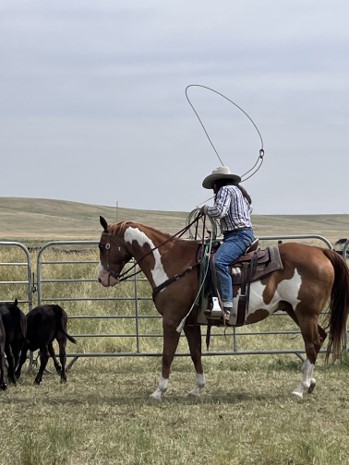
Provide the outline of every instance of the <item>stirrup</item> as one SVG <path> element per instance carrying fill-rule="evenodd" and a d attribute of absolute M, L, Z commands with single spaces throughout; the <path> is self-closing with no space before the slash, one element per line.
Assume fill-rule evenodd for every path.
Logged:
<path fill-rule="evenodd" d="M 211 310 L 206 310 L 204 313 L 208 318 L 220 320 L 222 317 L 222 310 L 219 304 L 218 298 L 216 297 L 212 297 L 212 301 L 213 305 Z"/>

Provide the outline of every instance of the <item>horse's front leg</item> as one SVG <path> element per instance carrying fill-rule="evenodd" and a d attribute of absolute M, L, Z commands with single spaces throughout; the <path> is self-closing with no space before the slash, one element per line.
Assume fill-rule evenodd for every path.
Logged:
<path fill-rule="evenodd" d="M 196 325 L 194 326 L 185 326 L 184 331 L 187 339 L 190 352 L 193 363 L 195 368 L 196 374 L 196 384 L 194 388 L 188 394 L 197 397 L 199 396 L 201 391 L 205 385 L 205 377 L 203 373 L 203 369 L 201 359 L 201 353 L 202 355 L 201 346 L 202 347 L 200 325 Z"/>
<path fill-rule="evenodd" d="M 163 322 L 163 344 L 162 367 L 162 373 L 160 377 L 157 389 L 151 394 L 150 398 L 157 400 L 162 400 L 162 396 L 166 391 L 168 387 L 169 378 L 171 365 L 178 345 L 180 334 L 176 330 L 177 325 L 170 323 L 166 322 L 164 317 Z"/>

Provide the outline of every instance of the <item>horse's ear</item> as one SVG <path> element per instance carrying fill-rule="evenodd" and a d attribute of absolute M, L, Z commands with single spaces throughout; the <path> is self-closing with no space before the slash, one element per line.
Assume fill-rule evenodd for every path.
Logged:
<path fill-rule="evenodd" d="M 18 299 L 16 298 L 14 302 L 14 305 L 17 306 L 18 304 Z"/>
<path fill-rule="evenodd" d="M 104 217 L 100 216 L 100 223 L 104 230 L 105 231 L 107 231 L 108 225 L 108 224 Z"/>

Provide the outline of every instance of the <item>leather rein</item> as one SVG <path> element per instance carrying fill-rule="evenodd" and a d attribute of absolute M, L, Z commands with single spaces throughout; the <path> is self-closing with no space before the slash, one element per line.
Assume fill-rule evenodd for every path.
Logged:
<path fill-rule="evenodd" d="M 194 220 L 185 227 L 173 235 L 168 238 L 164 241 L 151 249 L 137 260 L 135 260 L 134 264 L 128 269 L 124 272 L 120 274 L 113 271 L 110 266 L 110 255 L 112 240 L 115 236 L 110 232 L 103 231 L 102 235 L 106 235 L 109 237 L 109 241 L 103 246 L 100 245 L 99 247 L 107 251 L 107 260 L 108 282 L 110 282 L 110 277 L 112 277 L 119 282 L 124 281 L 142 272 L 141 268 L 140 270 L 129 273 L 139 265 L 142 260 L 153 252 L 153 251 L 158 249 L 176 237 L 179 238 L 195 223 L 205 214 L 201 213 L 198 213 Z M 191 266 L 190 266 L 180 273 L 176 274 L 165 281 L 158 286 L 153 289 L 152 295 L 153 301 L 157 294 L 162 290 L 172 283 L 177 281 L 188 272 L 192 271 L 195 268 L 200 265 L 201 261 L 200 260 Z M 127 263 L 126 261 L 124 265 Z"/>

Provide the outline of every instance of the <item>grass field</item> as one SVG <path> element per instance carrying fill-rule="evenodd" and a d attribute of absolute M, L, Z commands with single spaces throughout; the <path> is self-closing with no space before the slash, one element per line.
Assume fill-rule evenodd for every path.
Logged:
<path fill-rule="evenodd" d="M 212 357 L 204 359 L 206 369 L 207 387 L 197 401 L 187 397 L 186 392 L 193 387 L 194 375 L 189 358 L 175 358 L 170 386 L 164 400 L 158 404 L 150 403 L 149 396 L 156 384 L 160 362 L 159 358 L 95 359 L 78 361 L 69 372 L 67 385 L 60 384 L 57 374 L 46 374 L 40 386 L 33 386 L 34 373 L 24 373 L 17 387 L 0 393 L 1 439 L 0 465 L 107 465 L 111 464 L 130 465 L 150 464 L 154 465 L 199 463 L 205 465 L 340 465 L 349 463 L 349 432 L 348 401 L 349 397 L 348 364 L 344 363 L 326 367 L 320 362 L 316 371 L 318 384 L 313 394 L 300 403 L 290 396 L 290 392 L 300 380 L 300 361 L 291 356 L 237 356 L 233 357 Z"/>
<path fill-rule="evenodd" d="M 166 232 L 174 234 L 184 227 L 189 212 L 172 212 L 139 210 L 83 204 L 75 202 L 43 199 L 35 199 L 0 197 L 0 240 L 22 241 L 26 244 L 54 240 L 98 240 L 101 229 L 99 222 L 99 215 L 105 216 L 109 223 L 125 220 L 139 221 L 148 224 Z M 325 237 L 334 244 L 338 239 L 349 236 L 349 215 L 252 215 L 256 236 L 317 234 Z"/>
<path fill-rule="evenodd" d="M 37 366 L 29 373 L 25 368 L 17 386 L 0 393 L 0 416 L 1 420 L 0 465 L 186 465 L 192 463 L 206 465 L 349 465 L 349 413 L 349 363 L 347 355 L 334 364 L 325 365 L 321 354 L 315 370 L 317 386 L 301 403 L 289 394 L 301 381 L 301 361 L 295 354 L 247 355 L 203 356 L 207 385 L 198 401 L 187 397 L 187 393 L 196 382 L 190 357 L 175 357 L 168 391 L 160 403 L 149 402 L 149 396 L 156 387 L 160 372 L 160 357 L 111 357 L 79 358 L 68 372 L 68 382 L 62 385 L 56 373 L 46 373 L 40 387 L 33 384 Z M 26 244 L 39 245 L 51 240 L 98 240 L 100 235 L 99 214 L 104 215 L 110 221 L 128 219 L 144 222 L 173 233 L 184 226 L 186 213 L 148 212 L 77 204 L 73 202 L 1 198 L 0 203 L 0 240 L 18 240 Z M 323 215 L 298 217 L 254 217 L 257 235 L 319 234 L 333 242 L 348 235 L 348 215 Z M 46 284 L 45 292 L 54 297 L 68 294 L 73 298 L 81 295 L 104 298 L 110 295 L 133 295 L 126 282 L 114 289 L 106 289 L 94 282 L 84 285 Z M 128 339 L 79 338 L 77 347 L 68 342 L 68 353 L 98 351 L 119 353 L 128 349 Z M 112 322 L 108 320 L 101 322 L 69 319 L 69 332 L 73 334 L 112 331 L 129 333 L 130 320 L 122 318 Z M 74 279 L 83 276 L 96 277 L 96 267 L 83 264 L 67 271 L 59 264 L 48 274 L 54 278 L 68 277 Z M 276 348 L 280 342 L 277 336 L 266 338 L 255 335 L 242 340 L 240 350 L 259 350 Z M 68 315 L 97 312 L 95 302 L 65 302 Z M 231 350 L 231 339 L 213 338 L 212 349 Z M 2 288 L 2 300 L 16 298 L 17 287 L 6 284 Z M 272 330 L 280 327 L 279 319 L 272 317 L 261 323 L 260 329 Z M 146 349 L 153 352 L 161 350 L 161 340 L 145 339 Z M 9 268 L 2 272 L 1 280 L 22 280 L 21 276 Z M 286 337 L 285 347 L 302 347 L 302 341 L 293 335 Z M 159 320 L 145 320 L 149 332 L 162 331 Z M 108 315 L 118 310 L 117 303 L 105 301 L 103 311 Z M 10 250 L 1 250 L 0 262 L 10 261 Z M 47 259 L 56 261 L 64 252 L 58 251 Z M 144 302 L 141 311 L 145 313 L 151 311 L 149 302 Z M 292 329 L 292 322 L 285 318 L 284 329 Z M 126 314 L 132 310 L 123 304 L 123 310 Z M 142 290 L 149 297 L 149 288 Z M 48 369 L 54 370 L 51 361 Z"/>

